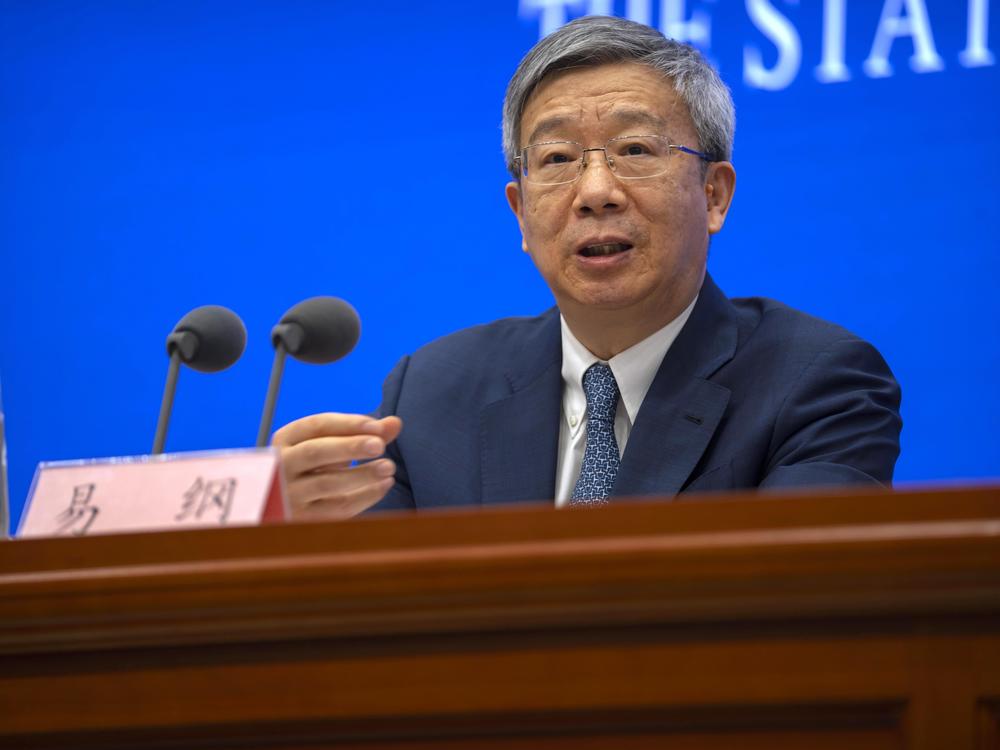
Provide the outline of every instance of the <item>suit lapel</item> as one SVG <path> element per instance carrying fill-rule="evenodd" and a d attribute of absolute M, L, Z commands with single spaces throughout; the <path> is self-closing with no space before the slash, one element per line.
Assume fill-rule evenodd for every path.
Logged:
<path fill-rule="evenodd" d="M 737 343 L 737 326 L 734 308 L 707 274 L 700 295 L 691 316 L 666 355 L 641 406 L 626 446 L 614 491 L 617 496 L 654 495 L 674 495 L 681 489 L 698 463 L 717 428 L 730 399 L 730 390 L 706 379 L 734 356 Z"/>
<path fill-rule="evenodd" d="M 558 311 L 554 309 L 545 314 L 546 320 L 536 333 L 524 339 L 510 360 L 513 364 L 504 374 L 510 386 L 510 395 L 485 407 L 481 414 L 482 477 L 482 500 L 484 504 L 542 501 L 551 500 L 554 495 L 562 393 L 560 325 Z"/>

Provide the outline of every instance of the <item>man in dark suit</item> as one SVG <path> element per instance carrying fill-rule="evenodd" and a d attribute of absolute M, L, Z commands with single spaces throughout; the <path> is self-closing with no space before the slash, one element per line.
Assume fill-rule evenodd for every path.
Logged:
<path fill-rule="evenodd" d="M 705 273 L 709 241 L 723 226 L 736 187 L 731 155 L 734 121 L 730 92 L 698 52 L 647 27 L 619 19 L 596 17 L 577 20 L 540 41 L 521 62 L 508 88 L 504 109 L 504 148 L 513 179 L 505 190 L 522 232 L 523 244 L 554 294 L 558 307 L 537 318 L 508 320 L 452 334 L 403 359 L 386 381 L 379 419 L 337 414 L 312 415 L 276 432 L 293 507 L 301 515 L 347 516 L 371 507 L 403 508 L 552 499 L 559 503 L 602 503 L 613 497 L 713 490 L 891 481 L 900 430 L 898 386 L 878 352 L 846 331 L 766 299 L 728 300 Z"/>

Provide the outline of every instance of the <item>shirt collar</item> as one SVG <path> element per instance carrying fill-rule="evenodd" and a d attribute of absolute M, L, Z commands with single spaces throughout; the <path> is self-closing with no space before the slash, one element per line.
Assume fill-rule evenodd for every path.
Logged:
<path fill-rule="evenodd" d="M 687 308 L 661 329 L 606 362 L 611 368 L 617 382 L 622 401 L 626 409 L 630 424 L 634 424 L 640 408 L 665 355 L 688 319 L 697 301 L 697 295 Z M 590 352 L 573 334 L 564 317 L 560 316 L 562 345 L 563 411 L 572 435 L 582 427 L 586 404 L 586 399 L 582 385 L 582 376 L 592 364 L 603 361 Z"/>

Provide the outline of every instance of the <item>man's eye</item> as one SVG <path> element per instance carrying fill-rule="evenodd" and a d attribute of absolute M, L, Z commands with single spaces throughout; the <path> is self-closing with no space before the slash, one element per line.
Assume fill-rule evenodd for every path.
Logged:
<path fill-rule="evenodd" d="M 543 163 L 548 164 L 562 164 L 569 163 L 574 160 L 569 154 L 558 152 L 552 152 L 545 156 Z"/>
<path fill-rule="evenodd" d="M 638 143 L 625 144 L 621 154 L 628 156 L 641 156 L 649 153 L 649 149 L 647 149 L 645 145 Z"/>

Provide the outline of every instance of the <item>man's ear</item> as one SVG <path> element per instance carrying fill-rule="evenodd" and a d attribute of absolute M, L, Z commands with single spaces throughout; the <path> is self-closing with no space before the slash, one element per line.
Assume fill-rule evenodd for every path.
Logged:
<path fill-rule="evenodd" d="M 527 244 L 525 238 L 523 216 L 523 206 L 520 182 L 512 181 L 505 186 L 505 194 L 511 209 L 517 219 L 522 236 L 522 250 L 528 252 Z"/>
<path fill-rule="evenodd" d="M 708 230 L 711 235 L 719 232 L 722 228 L 734 195 L 736 178 L 735 170 L 732 164 L 726 161 L 710 163 L 706 177 L 705 190 L 707 208 Z"/>

